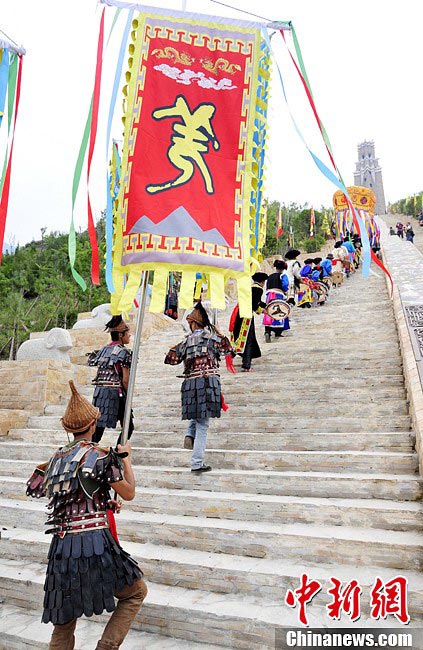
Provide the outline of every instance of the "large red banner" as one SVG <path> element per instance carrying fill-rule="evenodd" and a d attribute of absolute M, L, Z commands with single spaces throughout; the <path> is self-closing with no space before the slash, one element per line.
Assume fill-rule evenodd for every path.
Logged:
<path fill-rule="evenodd" d="M 225 268 L 244 273 L 249 252 L 249 196 L 251 185 L 252 144 L 248 137 L 254 126 L 253 74 L 260 43 L 260 33 L 256 30 L 236 30 L 223 27 L 217 29 L 207 23 L 197 24 L 191 21 L 177 23 L 152 16 L 144 16 L 137 37 L 139 52 L 135 49 L 133 57 L 127 115 L 128 153 L 123 170 L 124 190 L 122 209 L 124 221 L 121 265 L 142 263 L 154 267 L 157 262 L 172 264 L 174 268 L 185 264 Z"/>

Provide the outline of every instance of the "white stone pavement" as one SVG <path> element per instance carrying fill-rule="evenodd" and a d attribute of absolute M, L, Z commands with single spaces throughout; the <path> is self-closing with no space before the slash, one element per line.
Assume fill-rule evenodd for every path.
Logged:
<path fill-rule="evenodd" d="M 403 363 L 405 383 L 414 430 L 416 434 L 416 448 L 419 458 L 420 473 L 423 473 L 423 323 L 423 268 L 422 237 L 413 220 L 413 228 L 416 233 L 414 244 L 389 233 L 388 224 L 392 225 L 392 215 L 388 215 L 386 219 L 378 218 L 381 231 L 381 239 L 384 262 L 391 274 L 394 284 L 393 303 Z M 411 323 L 407 310 L 412 307 L 415 311 L 415 324 Z"/>
<path fill-rule="evenodd" d="M 423 307 L 423 255 L 418 248 L 412 243 L 398 237 L 389 235 L 389 229 L 386 221 L 380 218 L 381 236 L 383 249 L 387 264 L 400 293 L 402 301 L 404 305 L 413 304 L 421 304 Z"/>

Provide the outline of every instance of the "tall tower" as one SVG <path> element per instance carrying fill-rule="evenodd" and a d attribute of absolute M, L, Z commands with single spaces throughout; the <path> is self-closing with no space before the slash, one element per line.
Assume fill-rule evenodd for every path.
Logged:
<path fill-rule="evenodd" d="M 376 197 L 376 203 L 375 210 L 376 214 L 382 214 L 386 213 L 386 206 L 383 186 L 382 171 L 377 158 L 375 158 L 375 150 L 374 141 L 364 141 L 358 145 L 358 160 L 354 174 L 354 184 L 360 186 L 372 189 Z"/>

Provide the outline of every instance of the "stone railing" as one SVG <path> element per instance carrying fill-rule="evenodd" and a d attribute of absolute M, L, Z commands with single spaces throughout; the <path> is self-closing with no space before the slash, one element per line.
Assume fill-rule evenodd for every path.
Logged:
<path fill-rule="evenodd" d="M 391 274 L 394 282 L 393 301 L 393 308 L 396 321 L 403 362 L 403 369 L 413 428 L 416 435 L 416 448 L 419 458 L 420 473 L 423 474 L 423 255 L 412 243 L 402 240 L 396 236 L 390 236 L 388 228 L 383 219 L 379 218 L 381 234 L 383 261 Z M 390 290 L 390 283 L 387 277 L 388 290 Z"/>

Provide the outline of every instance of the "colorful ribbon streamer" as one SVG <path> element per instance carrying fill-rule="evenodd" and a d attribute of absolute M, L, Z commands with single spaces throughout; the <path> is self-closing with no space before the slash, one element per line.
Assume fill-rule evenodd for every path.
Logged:
<path fill-rule="evenodd" d="M 75 280 L 84 291 L 86 290 L 87 286 L 85 281 L 75 268 L 76 250 L 76 237 L 74 225 L 74 207 L 80 181 L 85 154 L 87 146 L 92 114 L 92 99 L 85 126 L 83 136 L 78 155 L 76 166 L 74 172 L 72 190 L 72 206 L 70 230 L 68 240 L 68 252 L 71 270 L 73 276 Z"/>
<path fill-rule="evenodd" d="M 78 192 L 82 169 L 88 144 L 88 140 L 90 133 L 92 118 L 94 96 L 94 92 L 91 98 L 89 110 L 78 155 L 73 177 L 72 192 L 72 199 L 71 220 L 68 241 L 68 252 L 70 265 L 72 274 L 75 280 L 85 292 L 87 286 L 85 280 L 75 269 L 76 251 L 76 237 L 74 223 L 74 210 L 76 198 Z M 121 9 L 117 9 L 115 14 L 106 45 L 106 50 L 118 17 L 120 13 Z"/>
<path fill-rule="evenodd" d="M 97 132 L 101 82 L 104 36 L 104 30 L 105 8 L 103 8 L 100 25 L 97 53 L 97 57 L 92 110 L 92 114 L 89 145 L 87 171 L 87 186 L 88 192 L 87 196 L 88 218 L 88 232 L 92 250 L 91 271 L 91 278 L 94 285 L 100 285 L 99 272 L 99 257 L 95 226 L 92 213 L 89 189 L 89 185 L 91 166 Z"/>
<path fill-rule="evenodd" d="M 346 197 L 353 219 L 355 225 L 360 234 L 363 250 L 363 275 L 368 277 L 370 269 L 370 260 L 372 259 L 384 272 L 389 277 L 391 284 L 391 293 L 393 289 L 393 283 L 391 275 L 388 271 L 376 256 L 370 247 L 370 243 L 365 224 L 355 209 L 348 194 L 347 190 L 333 156 L 332 148 L 327 133 L 319 116 L 315 105 L 298 42 L 295 31 L 291 25 L 293 35 L 294 43 L 302 71 L 301 70 L 289 48 L 285 36 L 284 31 L 280 30 L 282 37 L 305 90 L 307 96 L 315 117 L 333 167 L 337 174 L 338 178 L 332 173 L 328 175 L 328 168 L 311 151 L 307 145 L 306 145 L 315 162 L 324 175 L 343 191 Z M 279 75 L 282 81 L 281 73 L 278 66 Z M 285 100 L 287 101 L 285 90 L 284 91 Z M 299 132 L 298 128 L 294 122 L 297 132 Z M 304 138 L 300 136 L 304 143 Z M 290 110 L 291 118 L 292 114 Z"/>
<path fill-rule="evenodd" d="M 109 153 L 109 146 L 113 116 L 121 77 L 125 52 L 132 21 L 134 10 L 131 10 L 128 15 L 122 38 L 115 75 L 114 79 L 111 99 L 108 117 L 106 141 L 106 157 Z M 113 220 L 112 209 L 113 197 L 111 193 L 109 175 L 106 175 L 107 189 L 106 221 L 106 283 L 110 293 L 115 293 L 112 275 L 112 269 L 113 265 L 112 258 L 113 234 Z M 115 155 L 115 146 L 113 146 L 113 155 Z"/>
<path fill-rule="evenodd" d="M 6 96 L 8 84 L 9 66 L 9 52 L 7 48 L 5 48 L 2 53 L 1 61 L 0 66 L 0 127 L 4 114 L 4 109 L 6 100 Z"/>
<path fill-rule="evenodd" d="M 10 138 L 12 119 L 15 102 L 17 76 L 18 68 L 18 57 L 16 54 L 12 54 L 9 66 L 8 83 L 8 88 L 7 92 L 8 98 L 8 133 L 7 140 L 9 143 Z M 2 170 L 0 181 L 0 197 L 2 192 L 6 171 L 7 164 L 9 153 L 9 147 L 8 147 L 5 154 Z"/>
<path fill-rule="evenodd" d="M 8 162 L 7 167 L 0 204 L 0 262 L 1 264 L 5 228 L 8 204 L 9 199 L 10 183 L 11 170 L 13 154 L 14 138 L 20 98 L 22 71 L 22 56 L 19 56 L 18 74 L 17 78 L 16 95 L 16 103 L 13 128 L 13 133 L 10 151 L 10 156 Z"/>

